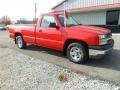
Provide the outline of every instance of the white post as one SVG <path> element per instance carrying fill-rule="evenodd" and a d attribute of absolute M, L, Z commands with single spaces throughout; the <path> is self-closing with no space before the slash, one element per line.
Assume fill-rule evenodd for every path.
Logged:
<path fill-rule="evenodd" d="M 66 10 L 66 0 L 64 3 L 64 23 L 66 28 L 67 22 L 67 18 L 66 15 L 67 17 L 66 13 L 67 14 Z"/>
<path fill-rule="evenodd" d="M 65 12 L 66 8 L 65 5 L 66 7 L 65 3 L 64 1 L 64 24 L 66 28 L 66 23 Z"/>

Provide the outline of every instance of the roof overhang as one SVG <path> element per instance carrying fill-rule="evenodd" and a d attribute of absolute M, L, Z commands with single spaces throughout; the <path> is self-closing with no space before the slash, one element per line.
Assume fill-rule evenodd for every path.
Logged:
<path fill-rule="evenodd" d="M 58 4 L 51 9 L 53 10 L 57 7 L 63 4 L 63 3 L 68 1 L 69 0 L 64 0 Z"/>
<path fill-rule="evenodd" d="M 67 9 L 67 12 L 71 12 L 74 13 L 79 12 L 83 12 L 94 11 L 105 10 L 109 10 L 113 9 L 111 10 L 118 9 L 120 10 L 120 3 L 112 3 L 114 4 L 109 4 L 103 5 L 93 6 L 81 8 Z M 64 10 L 52 10 L 55 12 L 64 12 Z"/>

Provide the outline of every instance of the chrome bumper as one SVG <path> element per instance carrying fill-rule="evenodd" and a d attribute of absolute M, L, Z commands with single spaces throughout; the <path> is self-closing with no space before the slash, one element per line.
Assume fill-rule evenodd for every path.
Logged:
<path fill-rule="evenodd" d="M 107 54 L 109 53 L 113 50 L 114 44 L 114 40 L 112 38 L 111 41 L 109 44 L 101 46 L 89 46 L 89 56 L 92 57 L 96 57 L 94 58 L 98 57 L 96 58 L 102 57 Z"/>
<path fill-rule="evenodd" d="M 99 57 L 97 56 L 101 57 L 109 53 L 114 49 L 112 48 L 105 50 L 99 50 L 89 49 L 89 56 L 92 57 Z"/>

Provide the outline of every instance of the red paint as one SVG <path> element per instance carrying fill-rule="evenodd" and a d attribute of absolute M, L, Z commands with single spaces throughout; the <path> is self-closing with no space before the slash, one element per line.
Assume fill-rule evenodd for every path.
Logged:
<path fill-rule="evenodd" d="M 103 28 L 96 27 L 92 26 L 86 26 L 82 25 L 78 26 L 64 27 L 63 28 L 59 21 L 55 13 L 50 13 L 48 14 L 43 14 L 46 15 L 52 15 L 55 19 L 59 27 L 60 28 L 46 28 L 40 27 L 40 25 L 42 17 L 39 18 L 37 24 L 38 25 L 32 26 L 8 26 L 9 30 L 10 38 L 16 39 L 15 38 L 15 36 L 17 33 L 22 35 L 24 40 L 26 43 L 30 43 L 40 46 L 49 48 L 61 51 L 63 51 L 64 45 L 65 47 L 65 42 L 69 40 L 74 40 L 81 41 L 85 43 L 89 46 L 99 46 L 99 39 L 98 35 L 101 34 L 106 34 L 110 32 L 110 31 Z M 39 30 L 42 30 L 42 32 L 39 32 Z"/>

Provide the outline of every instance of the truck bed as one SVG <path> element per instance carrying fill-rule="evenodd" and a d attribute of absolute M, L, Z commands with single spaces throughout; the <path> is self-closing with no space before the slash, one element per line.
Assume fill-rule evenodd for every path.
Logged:
<path fill-rule="evenodd" d="M 18 24 L 14 25 L 11 25 L 7 26 L 9 30 L 10 35 L 9 33 L 10 38 L 14 38 L 13 39 L 15 38 L 15 33 L 21 33 L 25 41 L 29 41 L 29 43 L 34 43 L 35 41 L 35 26 L 37 25 L 33 24 Z"/>

